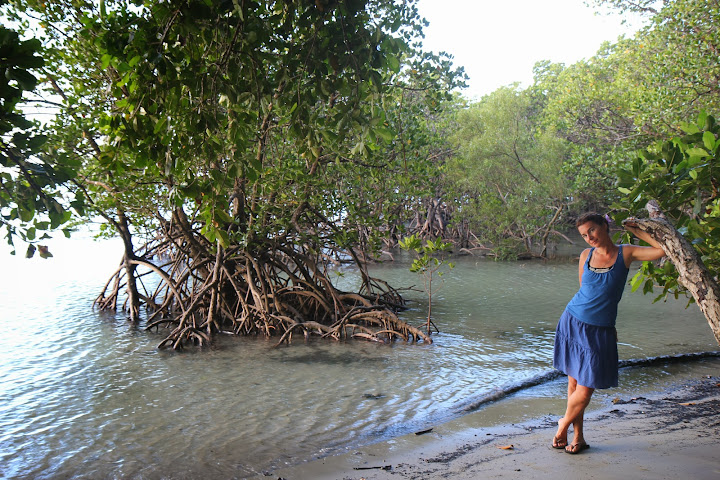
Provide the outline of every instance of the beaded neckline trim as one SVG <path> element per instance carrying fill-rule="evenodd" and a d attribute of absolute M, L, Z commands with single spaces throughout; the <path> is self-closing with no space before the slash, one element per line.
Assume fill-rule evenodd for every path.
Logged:
<path fill-rule="evenodd" d="M 614 265 L 610 267 L 595 268 L 597 267 L 595 267 L 589 266 L 590 270 L 596 273 L 606 273 L 612 270 Z"/>

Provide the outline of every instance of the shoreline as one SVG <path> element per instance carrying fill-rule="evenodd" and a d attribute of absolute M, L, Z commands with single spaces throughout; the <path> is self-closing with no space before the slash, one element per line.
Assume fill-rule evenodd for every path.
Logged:
<path fill-rule="evenodd" d="M 460 480 L 482 478 L 553 478 L 569 476 L 598 479 L 633 478 L 641 479 L 676 478 L 720 479 L 720 451 L 716 445 L 720 434 L 720 375 L 704 375 L 673 384 L 659 392 L 635 396 L 624 394 L 618 396 L 608 405 L 601 406 L 586 414 L 586 435 L 590 448 L 577 455 L 569 455 L 562 450 L 552 449 L 550 443 L 556 427 L 557 416 L 545 415 L 520 423 L 486 427 L 470 427 L 471 420 L 438 425 L 425 434 L 405 436 L 356 449 L 349 453 L 327 457 L 290 467 L 280 468 L 259 477 L 289 480 L 369 480 L 442 478 Z"/>

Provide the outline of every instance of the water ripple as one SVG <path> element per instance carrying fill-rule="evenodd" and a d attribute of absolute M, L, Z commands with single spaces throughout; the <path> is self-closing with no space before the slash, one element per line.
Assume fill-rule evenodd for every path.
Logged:
<path fill-rule="evenodd" d="M 17 285 L 0 285 L 0 326 L 6 334 L 0 338 L 0 366 L 4 376 L 0 388 L 0 476 L 7 478 L 145 478 L 242 477 L 257 474 L 266 468 L 292 463 L 424 428 L 454 417 L 501 397 L 497 395 L 551 374 L 552 345 L 555 323 L 577 284 L 575 265 L 509 264 L 460 259 L 433 300 L 434 320 L 441 331 L 432 345 L 309 342 L 276 349 L 263 339 L 222 338 L 213 349 L 180 353 L 155 350 L 164 333 L 146 333 L 128 323 L 122 315 L 94 312 L 89 308 L 105 275 L 67 278 L 60 269 L 55 284 L 40 285 L 32 294 L 18 291 Z M 677 304 L 651 305 L 651 299 L 625 294 L 619 326 L 623 359 L 709 350 L 715 345 L 702 316 Z M 423 294 L 413 293 L 403 319 L 423 326 L 428 304 Z M 405 267 L 381 265 L 376 273 L 397 285 L 418 284 Z M 21 275 L 39 279 L 40 273 L 33 265 Z M 42 282 L 50 282 L 52 275 L 44 275 Z M 351 273 L 343 281 L 354 282 Z"/>

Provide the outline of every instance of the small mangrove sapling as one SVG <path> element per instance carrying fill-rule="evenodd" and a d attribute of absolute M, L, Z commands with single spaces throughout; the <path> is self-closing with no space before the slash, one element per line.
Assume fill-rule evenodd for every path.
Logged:
<path fill-rule="evenodd" d="M 424 245 L 422 241 L 415 233 L 400 240 L 398 245 L 404 250 L 411 251 L 416 255 L 410 267 L 411 272 L 423 275 L 424 289 L 428 296 L 427 329 L 428 337 L 431 332 L 431 324 L 438 333 L 439 331 L 431 319 L 432 309 L 433 281 L 436 274 L 441 278 L 446 270 L 454 268 L 454 264 L 444 259 L 443 254 L 449 251 L 452 245 L 451 243 L 444 242 L 439 238 L 435 240 L 426 240 Z M 439 287 L 435 287 L 435 292 L 439 291 Z"/>

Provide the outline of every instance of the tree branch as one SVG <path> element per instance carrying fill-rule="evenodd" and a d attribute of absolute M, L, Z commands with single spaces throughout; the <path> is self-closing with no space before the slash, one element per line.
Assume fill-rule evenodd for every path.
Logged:
<path fill-rule="evenodd" d="M 641 230 L 647 232 L 652 238 L 658 242 L 677 269 L 679 276 L 678 281 L 690 292 L 708 321 L 718 343 L 720 345 L 720 288 L 713 275 L 704 264 L 700 255 L 695 249 L 670 223 L 663 214 L 655 200 L 651 200 L 646 207 L 651 218 L 647 219 L 626 219 L 623 224 L 631 220 Z"/>

